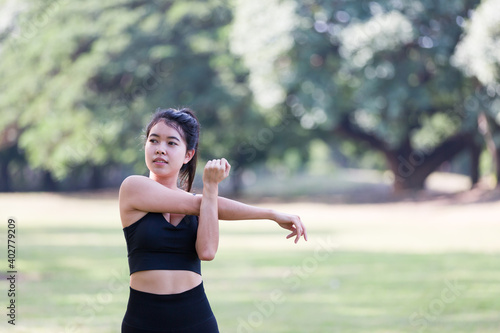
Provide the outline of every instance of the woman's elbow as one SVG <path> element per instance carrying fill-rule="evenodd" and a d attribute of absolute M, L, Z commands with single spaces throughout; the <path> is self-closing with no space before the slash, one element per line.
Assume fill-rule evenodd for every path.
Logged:
<path fill-rule="evenodd" d="M 216 252 L 216 250 L 204 250 L 206 251 L 201 251 L 198 255 L 199 259 L 203 261 L 211 261 L 215 258 Z"/>

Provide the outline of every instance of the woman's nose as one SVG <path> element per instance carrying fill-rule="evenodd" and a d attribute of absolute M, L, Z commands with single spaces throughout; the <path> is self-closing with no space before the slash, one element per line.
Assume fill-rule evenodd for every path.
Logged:
<path fill-rule="evenodd" d="M 162 148 L 157 148 L 156 153 L 157 154 L 165 155 L 163 154 L 165 154 L 165 150 Z"/>

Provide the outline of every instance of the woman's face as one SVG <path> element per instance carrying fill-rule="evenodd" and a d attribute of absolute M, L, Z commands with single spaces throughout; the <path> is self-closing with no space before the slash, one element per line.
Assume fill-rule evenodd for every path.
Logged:
<path fill-rule="evenodd" d="M 190 160 L 194 154 L 194 150 L 187 151 L 187 147 L 184 137 L 174 128 L 167 125 L 164 121 L 160 121 L 152 127 L 147 139 L 145 147 L 145 159 L 147 167 L 151 172 L 160 177 L 177 177 L 182 166 Z"/>

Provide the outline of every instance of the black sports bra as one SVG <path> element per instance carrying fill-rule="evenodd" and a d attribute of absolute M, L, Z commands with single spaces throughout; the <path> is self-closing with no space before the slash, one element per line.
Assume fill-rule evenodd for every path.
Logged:
<path fill-rule="evenodd" d="M 127 245 L 130 274 L 138 271 L 151 270 L 185 270 L 192 271 L 201 275 L 201 262 L 196 251 L 195 245 L 196 241 L 198 224 L 198 216 L 186 215 L 176 227 L 165 219 L 162 213 L 148 213 L 136 222 L 124 228 L 124 232 Z"/>

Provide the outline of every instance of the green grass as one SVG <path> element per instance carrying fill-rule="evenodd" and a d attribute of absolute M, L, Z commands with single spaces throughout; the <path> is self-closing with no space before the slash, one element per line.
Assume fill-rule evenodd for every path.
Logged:
<path fill-rule="evenodd" d="M 435 255 L 415 254 L 346 252 L 322 248 L 312 251 L 300 251 L 236 250 L 222 247 L 215 261 L 203 264 L 205 287 L 222 332 L 498 332 L 500 325 L 500 262 L 497 255 L 456 253 Z M 20 237 L 20 255 L 17 260 L 20 273 L 17 328 L 19 332 L 117 332 L 125 309 L 128 290 L 125 246 L 122 242 L 120 230 L 103 228 L 32 228 L 22 230 Z M 95 238 L 111 240 L 109 246 L 94 245 Z M 5 290 L 6 285 L 3 281 L 0 289 Z"/>
<path fill-rule="evenodd" d="M 339 252 L 326 254 L 319 259 L 314 252 L 297 254 L 278 253 L 271 255 L 264 250 L 248 256 L 247 252 L 223 253 L 213 265 L 205 268 L 207 285 L 212 302 L 223 332 L 234 332 L 239 326 L 242 331 L 263 332 L 413 332 L 425 328 L 427 332 L 498 332 L 500 301 L 499 295 L 500 265 L 496 255 L 468 255 L 464 254 L 422 255 Z"/>
<path fill-rule="evenodd" d="M 500 331 L 500 261 L 497 253 L 405 253 L 350 251 L 336 246 L 336 238 L 342 230 L 328 227 L 327 221 L 317 225 L 309 222 L 310 242 L 296 245 L 284 240 L 284 232 L 266 222 L 221 222 L 221 245 L 215 261 L 202 263 L 205 288 L 222 332 L 418 332 L 441 333 L 472 332 L 491 333 Z M 6 323 L 5 313 L 0 326 L 1 332 L 118 332 L 128 298 L 128 273 L 125 242 L 116 215 L 115 199 L 108 202 L 68 198 L 71 209 L 50 219 L 50 213 L 41 211 L 45 207 L 52 207 L 50 198 L 33 211 L 22 211 L 13 206 L 0 206 L 2 210 L 15 209 L 14 215 L 18 220 L 18 315 L 15 329 Z M 6 304 L 7 282 L 3 277 L 0 286 L 2 304 Z M 23 198 L 23 203 L 29 205 L 42 197 Z M 2 226 L 0 234 L 4 245 L 5 226 Z"/>

